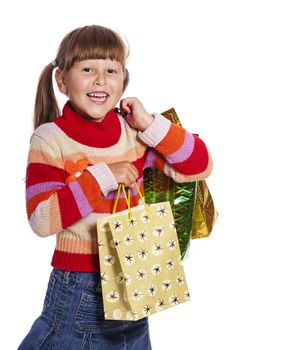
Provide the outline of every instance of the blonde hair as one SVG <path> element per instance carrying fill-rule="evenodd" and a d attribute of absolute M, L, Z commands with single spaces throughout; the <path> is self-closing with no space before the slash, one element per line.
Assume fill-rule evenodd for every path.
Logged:
<path fill-rule="evenodd" d="M 125 66 L 129 51 L 128 47 L 124 43 L 120 35 L 108 28 L 96 25 L 92 25 L 75 29 L 65 36 L 60 45 L 55 61 L 47 65 L 42 72 L 39 79 L 36 96 L 34 114 L 34 128 L 44 123 L 50 122 L 55 118 L 60 115 L 60 110 L 54 93 L 52 76 L 53 70 L 56 66 L 65 72 L 69 71 L 75 62 L 90 59 L 109 59 L 118 61 L 122 66 L 124 74 L 123 91 L 126 89 L 129 81 L 129 73 Z"/>

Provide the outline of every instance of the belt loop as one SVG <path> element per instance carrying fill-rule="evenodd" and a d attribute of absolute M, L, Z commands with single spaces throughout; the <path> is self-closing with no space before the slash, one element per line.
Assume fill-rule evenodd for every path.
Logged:
<path fill-rule="evenodd" d="M 69 279 L 70 271 L 64 271 L 63 276 L 63 283 L 68 284 L 69 283 Z"/>

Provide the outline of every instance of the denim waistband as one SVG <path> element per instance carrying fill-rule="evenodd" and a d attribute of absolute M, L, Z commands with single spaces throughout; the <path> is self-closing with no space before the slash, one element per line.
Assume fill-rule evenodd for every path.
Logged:
<path fill-rule="evenodd" d="M 72 283 L 78 283 L 90 285 L 91 284 L 95 285 L 100 282 L 100 273 L 98 272 L 80 272 L 63 270 L 55 268 L 54 268 L 51 274 L 54 277 L 58 280 L 65 284 Z"/>

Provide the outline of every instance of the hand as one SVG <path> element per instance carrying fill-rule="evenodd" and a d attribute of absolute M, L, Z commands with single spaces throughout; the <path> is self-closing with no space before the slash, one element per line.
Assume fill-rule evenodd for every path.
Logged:
<path fill-rule="evenodd" d="M 120 161 L 122 162 L 110 163 L 112 164 L 107 164 L 110 169 L 112 172 L 116 180 L 119 184 L 123 184 L 127 187 L 128 187 L 134 184 L 133 183 L 138 177 L 138 171 L 136 167 L 131 163 L 126 161 Z"/>
<path fill-rule="evenodd" d="M 145 109 L 141 102 L 135 97 L 129 97 L 131 98 L 126 98 L 120 101 L 120 109 L 128 113 L 126 119 L 126 120 L 131 127 L 136 129 L 142 132 L 143 131 L 151 124 L 154 119 Z"/>

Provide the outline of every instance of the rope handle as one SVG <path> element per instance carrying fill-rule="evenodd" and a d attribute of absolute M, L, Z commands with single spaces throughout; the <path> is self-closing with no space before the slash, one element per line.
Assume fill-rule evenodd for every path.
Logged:
<path fill-rule="evenodd" d="M 120 197 L 120 195 L 121 189 L 122 189 L 129 213 L 129 220 L 133 219 L 132 218 L 132 213 L 130 199 L 131 199 L 131 195 L 130 188 L 128 190 L 128 195 L 126 192 L 125 185 L 123 184 L 119 184 L 116 197 L 114 204 L 112 213 L 115 214 L 116 212 L 117 204 Z M 134 185 L 137 190 L 138 193 L 143 204 L 147 214 L 150 215 L 148 208 L 145 202 L 145 200 L 142 194 L 141 193 L 140 189 L 136 182 L 137 181 L 134 181 Z"/>

